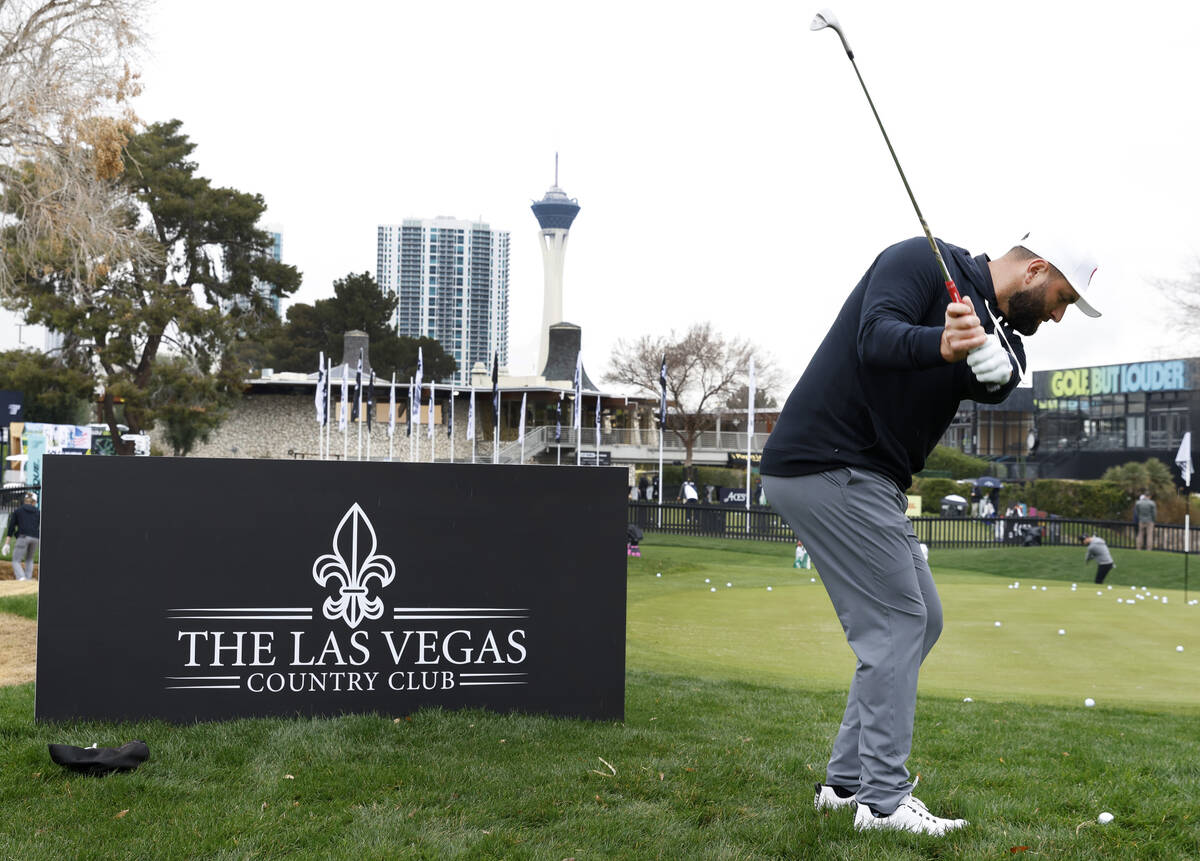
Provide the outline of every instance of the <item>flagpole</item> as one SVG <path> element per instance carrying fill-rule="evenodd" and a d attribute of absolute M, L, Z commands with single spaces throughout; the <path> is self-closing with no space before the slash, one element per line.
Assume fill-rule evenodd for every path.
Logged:
<path fill-rule="evenodd" d="M 755 386 L 755 372 L 753 355 L 749 361 L 748 401 L 747 452 L 746 479 L 746 508 L 747 512 L 746 525 L 746 534 L 750 532 L 751 488 L 752 455 L 754 432 L 754 402 L 756 397 Z"/>
<path fill-rule="evenodd" d="M 436 441 L 434 429 L 434 408 L 436 396 L 435 383 L 430 382 L 430 402 L 427 417 L 427 434 L 430 446 L 429 463 L 435 463 L 435 457 Z"/>
<path fill-rule="evenodd" d="M 323 446 L 324 428 L 320 411 L 321 403 L 323 396 L 321 389 L 322 382 L 324 375 L 324 353 L 320 350 L 317 386 L 315 397 L 318 414 L 317 418 L 318 422 L 318 459 L 321 459 L 323 452 Z"/>
<path fill-rule="evenodd" d="M 597 400 L 595 427 L 596 441 L 595 439 L 596 459 L 595 466 L 600 466 L 600 447 L 601 425 L 601 398 L 598 393 Z"/>
<path fill-rule="evenodd" d="M 662 514 L 663 492 L 664 479 L 663 468 L 663 438 L 664 430 L 660 424 L 659 433 L 658 483 L 658 509 L 657 514 L 658 528 L 661 529 L 662 523 Z"/>
<path fill-rule="evenodd" d="M 1180 470 L 1185 486 L 1185 521 L 1184 544 L 1184 573 L 1185 605 L 1188 599 L 1188 571 L 1190 551 L 1190 489 L 1193 467 L 1191 455 L 1191 432 L 1187 431 L 1183 436 L 1176 458 L 1176 465 Z"/>
<path fill-rule="evenodd" d="M 396 412 L 395 399 L 395 371 L 393 371 L 391 382 L 389 405 L 389 448 L 388 461 L 392 463 L 394 456 L 395 410 Z"/>
<path fill-rule="evenodd" d="M 455 438 L 454 434 L 455 430 L 454 414 L 456 391 L 451 381 L 448 401 L 450 413 L 449 416 L 449 460 L 452 465 L 455 461 Z"/>
<path fill-rule="evenodd" d="M 348 364 L 343 364 L 342 393 L 342 397 L 340 407 L 340 426 L 343 432 L 343 461 L 348 461 L 348 433 L 349 405 L 347 397 L 347 378 Z"/>
<path fill-rule="evenodd" d="M 522 397 L 519 431 L 520 441 L 520 465 L 524 465 L 525 459 L 525 426 L 527 398 L 527 392 L 523 392 Z"/>
<path fill-rule="evenodd" d="M 500 418 L 500 413 L 498 408 L 500 397 L 498 392 L 494 402 L 498 406 L 494 411 L 494 431 L 493 454 L 493 464 L 499 464 Z"/>
<path fill-rule="evenodd" d="M 326 460 L 330 459 L 331 439 L 331 396 L 332 382 L 331 378 L 332 368 L 332 360 L 328 358 L 327 362 L 326 385 L 326 419 L 324 431 L 325 442 L 324 449 Z"/>

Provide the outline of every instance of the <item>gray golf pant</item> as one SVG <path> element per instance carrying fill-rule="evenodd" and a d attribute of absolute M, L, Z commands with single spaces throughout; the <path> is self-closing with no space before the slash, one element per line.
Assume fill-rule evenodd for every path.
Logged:
<path fill-rule="evenodd" d="M 913 788 L 905 764 L 911 749 L 919 667 L 942 631 L 942 609 L 932 576 L 906 515 L 907 497 L 884 475 L 857 468 L 839 468 L 816 474 L 791 477 L 763 476 L 763 486 L 771 505 L 784 516 L 807 549 L 829 595 L 857 661 L 847 704 L 826 771 L 826 782 L 856 790 L 859 802 L 890 814 Z"/>
<path fill-rule="evenodd" d="M 15 543 L 12 556 L 12 562 L 15 580 L 32 580 L 35 556 L 40 543 L 40 538 L 26 536 L 19 536 Z"/>

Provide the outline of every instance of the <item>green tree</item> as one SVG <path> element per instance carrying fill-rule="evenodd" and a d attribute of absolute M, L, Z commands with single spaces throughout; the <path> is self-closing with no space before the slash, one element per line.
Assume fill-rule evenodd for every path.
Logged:
<path fill-rule="evenodd" d="M 23 393 L 25 421 L 59 424 L 82 424 L 91 421 L 94 379 L 89 372 L 67 366 L 58 358 L 32 350 L 11 350 L 0 353 L 0 389 L 19 391 Z"/>
<path fill-rule="evenodd" d="M 156 404 L 157 418 L 163 422 L 164 438 L 172 447 L 174 456 L 185 456 L 200 442 L 207 442 L 215 429 L 224 421 L 240 390 L 241 367 L 237 365 L 224 365 L 214 374 L 201 373 L 189 360 L 181 356 L 165 356 L 156 363 L 151 385 L 150 400 Z"/>
<path fill-rule="evenodd" d="M 334 296 L 309 304 L 294 304 L 288 310 L 286 324 L 271 337 L 267 354 L 272 367 L 279 370 L 302 371 L 315 369 L 321 351 L 336 364 L 342 357 L 344 333 L 353 329 L 365 332 L 370 339 L 370 361 L 377 375 L 385 377 L 395 371 L 398 379 L 406 379 L 415 374 L 419 347 L 424 361 L 423 376 L 424 381 L 448 381 L 458 368 L 456 362 L 435 339 L 398 337 L 391 325 L 398 297 L 383 292 L 370 273 L 350 274 L 333 282 Z"/>
<path fill-rule="evenodd" d="M 213 186 L 189 159 L 196 146 L 182 133 L 180 120 L 153 124 L 130 140 L 124 154 L 124 171 L 117 181 L 125 195 L 125 217 L 157 251 L 153 259 L 132 258 L 108 268 L 94 282 L 81 281 L 71 265 L 50 265 L 19 280 L 15 295 L 29 322 L 43 324 L 64 335 L 64 359 L 69 366 L 94 369 L 103 419 L 117 440 L 119 419 L 135 434 L 152 429 L 159 411 L 170 406 L 171 386 L 156 392 L 154 381 L 161 350 L 182 357 L 194 374 L 215 377 L 221 397 L 227 396 L 240 373 L 228 362 L 231 345 L 252 336 L 272 312 L 262 290 L 285 297 L 300 284 L 298 271 L 269 257 L 270 237 L 256 225 L 267 207 L 261 196 Z M 118 445 L 119 453 L 131 453 L 132 445 Z M 189 390 L 197 398 L 203 388 Z"/>
<path fill-rule="evenodd" d="M 1175 493 L 1174 484 L 1171 471 L 1162 461 L 1155 458 L 1150 458 L 1142 462 L 1131 461 L 1121 465 L 1109 468 L 1102 476 L 1102 480 L 1115 482 L 1126 494 L 1130 503 L 1143 493 L 1149 493 L 1152 497 L 1164 499 Z"/>

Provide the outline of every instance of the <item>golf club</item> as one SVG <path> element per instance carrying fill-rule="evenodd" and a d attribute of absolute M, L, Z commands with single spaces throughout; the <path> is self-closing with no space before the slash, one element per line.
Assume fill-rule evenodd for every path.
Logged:
<path fill-rule="evenodd" d="M 949 296 L 953 302 L 961 303 L 962 299 L 949 272 L 938 247 L 915 198 L 882 122 L 855 62 L 853 52 L 850 48 L 840 24 L 831 10 L 823 9 L 817 13 L 809 29 L 815 31 L 830 28 L 836 32 L 851 63 L 896 166 L 925 235 L 941 270 Z"/>

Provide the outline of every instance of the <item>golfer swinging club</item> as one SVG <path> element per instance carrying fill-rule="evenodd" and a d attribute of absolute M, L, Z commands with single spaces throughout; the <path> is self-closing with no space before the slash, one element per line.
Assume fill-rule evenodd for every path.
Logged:
<path fill-rule="evenodd" d="M 856 829 L 885 828 L 940 835 L 968 824 L 965 820 L 936 817 L 914 796 L 906 765 L 911 749 L 919 667 L 942 631 L 942 608 L 931 573 L 906 514 L 906 490 L 948 426 L 962 399 L 999 404 L 1015 389 L 1026 362 L 1020 335 L 1033 335 L 1045 321 L 1059 322 L 1071 303 L 1091 318 L 1101 316 L 1082 296 L 1097 268 L 1092 256 L 1065 239 L 1033 232 L 996 260 L 939 242 L 947 268 L 962 294 L 962 302 L 949 300 L 943 274 L 923 235 L 884 249 L 855 287 L 790 396 L 763 451 L 761 466 L 765 493 L 809 551 L 858 662 L 823 784 L 816 785 L 816 809 L 856 807 Z"/>

